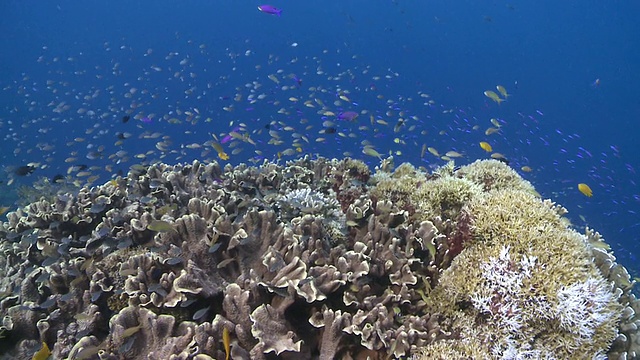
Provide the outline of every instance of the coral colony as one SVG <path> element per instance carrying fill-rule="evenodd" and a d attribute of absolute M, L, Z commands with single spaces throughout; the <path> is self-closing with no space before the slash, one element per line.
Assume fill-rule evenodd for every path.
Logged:
<path fill-rule="evenodd" d="M 430 174 L 405 163 L 394 169 L 393 158 L 384 159 L 373 174 L 364 163 L 350 159 L 332 160 L 304 158 L 282 165 L 266 162 L 257 167 L 199 163 L 140 167 L 101 186 L 51 194 L 8 214 L 0 229 L 0 359 L 40 359 L 51 355 L 56 359 L 400 359 L 629 359 L 638 357 L 638 301 L 631 292 L 632 282 L 597 232 L 588 229 L 582 235 L 571 228 L 563 207 L 540 197 L 529 183 L 501 161 L 481 160 L 457 169 L 450 163 Z"/>

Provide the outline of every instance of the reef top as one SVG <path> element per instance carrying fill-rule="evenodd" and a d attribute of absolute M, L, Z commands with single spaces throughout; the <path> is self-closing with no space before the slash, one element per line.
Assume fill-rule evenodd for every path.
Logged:
<path fill-rule="evenodd" d="M 0 359 L 29 359 L 49 349 L 55 359 L 223 359 L 287 359 L 380 358 L 412 356 L 428 359 L 471 358 L 526 358 L 617 359 L 637 357 L 638 305 L 627 270 L 619 265 L 598 233 L 588 228 L 583 235 L 570 227 L 564 207 L 540 198 L 533 186 L 502 162 L 487 159 L 457 168 L 451 163 L 430 173 L 406 163 L 395 168 L 391 157 L 385 160 L 373 171 L 360 161 L 349 159 L 333 160 L 304 158 L 281 165 L 265 161 L 261 166 L 205 164 L 198 163 L 141 167 L 101 185 L 72 192 L 52 192 L 8 215 L 0 228 L 0 317 Z"/>

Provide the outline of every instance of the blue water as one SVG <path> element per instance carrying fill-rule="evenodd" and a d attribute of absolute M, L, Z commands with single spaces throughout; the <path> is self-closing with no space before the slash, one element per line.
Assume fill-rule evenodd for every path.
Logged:
<path fill-rule="evenodd" d="M 594 227 L 610 242 L 619 260 L 637 276 L 640 272 L 637 257 L 640 252 L 640 194 L 636 172 L 640 170 L 640 156 L 637 141 L 640 130 L 640 42 L 639 3 L 627 1 L 361 1 L 275 1 L 271 4 L 283 9 L 282 17 L 261 13 L 253 1 L 6 1 L 0 3 L 0 91 L 1 175 L 0 205 L 11 206 L 19 185 L 59 174 L 66 175 L 70 166 L 86 165 L 98 184 L 138 163 L 219 159 L 210 145 L 197 149 L 183 148 L 188 144 L 203 144 L 217 135 L 219 141 L 242 122 L 241 128 L 257 145 L 235 140 L 222 144 L 232 164 L 264 158 L 283 161 L 305 153 L 339 158 L 346 152 L 375 166 L 377 159 L 362 153 L 363 141 L 370 141 L 379 153 L 428 168 L 446 163 L 429 153 L 420 156 L 423 144 L 443 153 L 452 149 L 465 155 L 456 162 L 462 164 L 490 156 L 477 145 L 483 140 L 510 160 L 512 167 L 530 166 L 534 171 L 521 174 L 535 185 L 541 195 L 565 206 L 576 228 Z M 361 114 L 353 123 L 320 113 L 317 98 L 332 112 L 356 111 Z M 482 94 L 502 84 L 512 96 L 499 105 Z M 16 167 L 35 162 L 41 166 L 26 178 L 12 175 Z M 503 125 L 499 134 L 484 135 L 493 117 Z M 263 94 L 267 97 L 252 104 L 247 100 L 254 82 L 261 84 L 253 95 Z M 324 120 L 334 121 L 335 134 L 319 135 Z M 591 199 L 578 192 L 577 183 L 587 183 L 594 191 Z M 271 130 L 278 133 L 283 144 L 269 144 Z M 120 120 L 134 104 L 131 121 L 125 124 Z M 168 135 L 164 156 L 155 146 Z M 116 145 L 117 133 L 131 133 L 131 137 Z M 132 117 L 156 114 L 148 124 Z M 201 112 L 197 123 L 183 112 Z M 60 113 L 52 111 L 62 103 L 70 108 Z M 140 139 L 145 134 L 160 133 L 160 138 Z M 409 119 L 394 133 L 399 118 Z M 134 156 L 152 150 L 144 160 Z M 267 77 L 275 74 L 279 85 Z M 183 121 L 171 125 L 170 117 Z M 86 158 L 94 150 L 99 157 Z M 283 155 L 289 148 L 295 155 Z M 230 155 L 238 147 L 244 151 Z"/>

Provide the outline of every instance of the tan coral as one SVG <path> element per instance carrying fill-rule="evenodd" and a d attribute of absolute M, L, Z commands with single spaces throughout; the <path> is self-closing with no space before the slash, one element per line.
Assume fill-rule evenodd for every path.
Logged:
<path fill-rule="evenodd" d="M 503 189 L 496 189 L 471 201 L 470 206 L 474 219 L 475 242 L 458 256 L 444 273 L 430 300 L 433 306 L 453 317 L 467 316 L 473 319 L 483 319 L 479 315 L 490 311 L 489 319 L 473 323 L 472 327 L 485 329 L 480 342 L 487 344 L 486 334 L 496 333 L 494 340 L 511 344 L 522 341 L 518 351 L 579 358 L 573 351 L 577 345 L 584 354 L 595 354 L 606 350 L 616 333 L 615 328 L 620 312 L 616 297 L 606 285 L 598 271 L 591 261 L 590 254 L 582 236 L 567 228 L 555 209 L 548 203 L 543 202 L 529 192 Z M 594 292 L 601 303 L 594 308 L 603 315 L 603 320 L 586 329 L 589 341 L 559 325 L 565 322 L 559 309 L 572 300 L 562 296 L 576 286 L 586 286 Z M 502 295 L 498 298 L 485 291 L 498 284 L 491 281 L 493 274 L 498 274 L 519 284 L 514 290 L 498 290 Z M 518 306 L 508 310 L 520 312 L 517 323 L 507 325 L 493 319 L 500 306 Z M 501 332 L 507 326 L 519 326 L 518 337 L 509 332 Z M 457 330 L 466 336 L 473 336 L 472 328 L 464 327 Z M 507 261 L 521 265 L 512 269 L 502 267 Z M 493 347 L 494 357 L 508 348 Z M 530 306 L 519 305 L 518 301 L 526 301 Z M 460 306 L 466 302 L 474 306 Z M 484 311 L 480 304 L 488 304 Z M 508 305 L 505 299 L 514 299 Z M 529 341 L 536 338 L 541 340 L 534 342 Z M 579 316 L 574 311 L 571 316 Z"/>
<path fill-rule="evenodd" d="M 251 315 L 252 327 L 252 333 L 259 341 L 252 351 L 252 355 L 262 357 L 260 354 L 274 352 L 277 356 L 286 351 L 299 352 L 302 341 L 296 339 L 295 333 L 288 328 L 282 311 L 274 308 L 269 304 L 260 306 L 253 311 Z"/>
<path fill-rule="evenodd" d="M 494 160 L 478 160 L 468 165 L 463 166 L 455 172 L 455 175 L 469 180 L 481 186 L 483 191 L 500 190 L 524 191 L 533 194 L 537 194 L 533 186 L 529 182 L 525 180 L 514 170 L 507 165 L 500 161 Z"/>

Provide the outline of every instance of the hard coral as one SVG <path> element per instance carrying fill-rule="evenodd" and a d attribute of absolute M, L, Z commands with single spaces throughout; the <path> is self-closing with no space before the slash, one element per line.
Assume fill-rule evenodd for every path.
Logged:
<path fill-rule="evenodd" d="M 618 296 L 604 280 L 593 263 L 584 237 L 567 227 L 553 207 L 531 195 L 528 191 L 499 189 L 484 193 L 470 202 L 469 209 L 474 215 L 474 241 L 458 256 L 443 274 L 431 300 L 435 311 L 448 312 L 452 317 L 462 319 L 450 330 L 460 334 L 460 338 L 479 338 L 479 342 L 486 345 L 485 351 L 495 358 L 543 357 L 578 358 L 603 356 L 616 335 L 621 311 Z"/>
<path fill-rule="evenodd" d="M 389 358 L 423 354 L 426 358 L 557 357 L 602 357 L 613 341 L 608 357 L 634 357 L 639 348 L 640 302 L 632 295 L 629 274 L 615 260 L 597 234 L 589 230 L 585 237 L 568 228 L 562 207 L 536 197 L 531 186 L 505 165 L 494 162 L 479 162 L 456 170 L 451 162 L 431 175 L 404 163 L 393 172 L 393 158 L 385 159 L 375 176 L 360 161 L 301 158 L 283 165 L 266 162 L 257 167 L 194 163 L 173 165 L 159 164 L 132 169 L 127 178 L 38 201 L 10 214 L 0 228 L 0 318 L 0 359 L 28 359 L 46 341 L 56 358 L 205 359 L 226 357 L 228 344 L 232 358 Z"/>

